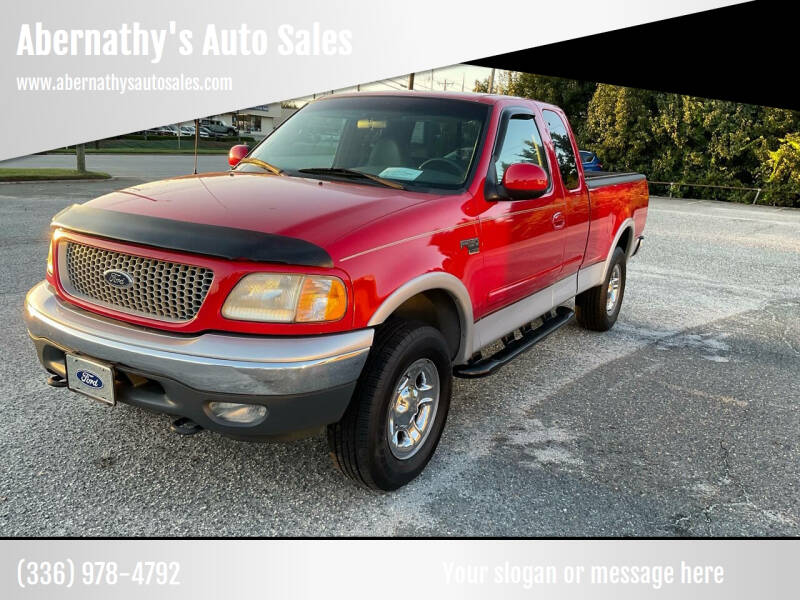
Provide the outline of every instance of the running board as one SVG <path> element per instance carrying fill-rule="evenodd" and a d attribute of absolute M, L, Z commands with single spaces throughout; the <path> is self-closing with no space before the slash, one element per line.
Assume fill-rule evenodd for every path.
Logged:
<path fill-rule="evenodd" d="M 493 355 L 470 362 L 464 365 L 454 366 L 453 375 L 462 378 L 479 378 L 489 376 L 528 350 L 554 332 L 571 321 L 574 315 L 574 311 L 566 307 L 560 306 L 555 309 L 555 315 L 550 317 L 544 316 L 542 325 L 536 329 L 522 329 L 523 333 L 522 337 L 507 342 L 503 348 Z"/>

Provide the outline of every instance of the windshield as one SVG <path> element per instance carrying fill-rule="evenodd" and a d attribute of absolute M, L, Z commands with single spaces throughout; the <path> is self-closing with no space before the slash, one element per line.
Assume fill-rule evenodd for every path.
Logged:
<path fill-rule="evenodd" d="M 406 96 L 365 96 L 327 99 L 308 105 L 271 134 L 250 156 L 277 167 L 290 175 L 336 178 L 346 176 L 341 170 L 349 169 L 399 183 L 408 188 L 427 187 L 456 189 L 464 186 L 472 170 L 489 110 L 487 105 L 470 101 Z M 244 163 L 237 170 L 259 170 L 256 165 Z M 374 185 L 374 181 L 362 177 L 353 182 Z M 328 174 L 319 169 L 338 169 Z M 302 173 L 306 169 L 314 169 L 314 173 Z"/>

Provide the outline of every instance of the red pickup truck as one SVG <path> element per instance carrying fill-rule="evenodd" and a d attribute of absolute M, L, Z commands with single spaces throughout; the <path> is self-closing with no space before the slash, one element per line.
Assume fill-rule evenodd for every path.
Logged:
<path fill-rule="evenodd" d="M 585 327 L 603 332 L 614 325 L 624 296 L 627 261 L 640 249 L 649 194 L 644 176 L 636 174 L 584 174 L 568 120 L 557 106 L 500 95 L 406 93 L 334 95 L 305 106 L 252 150 L 238 145 L 229 152 L 230 171 L 175 178 L 127 188 L 66 209 L 53 218 L 46 279 L 28 293 L 23 314 L 50 385 L 69 388 L 111 405 L 119 401 L 172 415 L 172 428 L 182 434 L 209 429 L 244 440 L 274 439 L 326 428 L 335 466 L 362 485 L 387 491 L 404 485 L 423 470 L 439 441 L 451 400 L 452 377 L 487 377 L 574 317 Z"/>

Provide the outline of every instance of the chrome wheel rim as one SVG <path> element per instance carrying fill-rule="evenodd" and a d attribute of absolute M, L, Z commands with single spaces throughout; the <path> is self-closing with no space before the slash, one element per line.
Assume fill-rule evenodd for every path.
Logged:
<path fill-rule="evenodd" d="M 607 295 L 606 310 L 608 314 L 612 314 L 616 307 L 619 295 L 621 284 L 621 268 L 619 264 L 615 264 L 612 270 L 607 289 Z"/>
<path fill-rule="evenodd" d="M 435 363 L 429 359 L 423 358 L 414 362 L 406 368 L 398 380 L 388 409 L 387 422 L 387 439 L 390 450 L 397 459 L 404 460 L 411 458 L 422 448 L 433 426 L 438 406 L 440 391 L 440 379 Z"/>

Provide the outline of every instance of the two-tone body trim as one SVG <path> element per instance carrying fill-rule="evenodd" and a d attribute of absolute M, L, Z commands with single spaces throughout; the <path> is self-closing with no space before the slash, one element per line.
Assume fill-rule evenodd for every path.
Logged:
<path fill-rule="evenodd" d="M 634 232 L 634 220 L 628 217 L 619 227 L 605 260 L 582 268 L 577 272 L 525 298 L 492 313 L 477 321 L 473 320 L 472 299 L 462 281 L 450 274 L 442 272 L 427 273 L 401 286 L 387 298 L 373 315 L 368 324 L 372 327 L 379 325 L 407 300 L 418 294 L 439 289 L 447 291 L 458 307 L 461 330 L 461 341 L 454 363 L 459 364 L 466 362 L 475 353 L 513 331 L 531 322 L 550 310 L 570 300 L 583 291 L 601 284 L 605 279 L 614 249 L 626 231 Z M 629 243 L 625 250 L 628 255 L 632 254 L 635 244 Z"/>
<path fill-rule="evenodd" d="M 633 236 L 635 229 L 635 224 L 633 218 L 626 218 L 618 229 L 616 234 L 609 248 L 609 251 L 604 261 L 595 263 L 581 268 L 578 273 L 577 288 L 577 294 L 601 284 L 606 278 L 613 253 L 623 235 L 630 230 L 631 236 L 628 245 L 624 250 L 628 258 L 631 258 L 635 248 Z"/>

